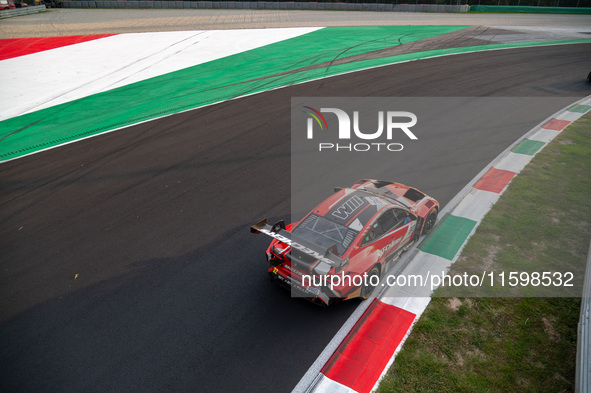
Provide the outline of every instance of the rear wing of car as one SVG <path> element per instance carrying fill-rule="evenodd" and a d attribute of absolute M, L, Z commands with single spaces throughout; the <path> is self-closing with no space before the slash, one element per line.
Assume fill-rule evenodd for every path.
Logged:
<path fill-rule="evenodd" d="M 292 248 L 311 256 L 316 259 L 330 266 L 334 266 L 338 270 L 347 264 L 348 260 L 339 258 L 334 252 L 336 245 L 329 248 L 325 248 L 311 242 L 286 230 L 284 221 L 282 220 L 270 226 L 265 218 L 259 222 L 250 228 L 251 232 L 256 234 L 263 233 L 279 241 L 292 247 Z M 330 268 L 325 270 L 327 273 Z M 317 267 L 315 270 L 319 270 Z"/>

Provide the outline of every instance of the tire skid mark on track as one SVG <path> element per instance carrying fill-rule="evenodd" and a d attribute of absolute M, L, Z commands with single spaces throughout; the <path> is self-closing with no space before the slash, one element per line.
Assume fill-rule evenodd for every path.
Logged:
<path fill-rule="evenodd" d="M 0 324 L 0 339 L 6 350 L 0 353 L 2 386 L 27 386 L 36 391 L 94 390 L 161 391 L 194 391 L 195 385 L 206 391 L 289 391 L 354 309 L 355 302 L 321 312 L 306 303 L 296 301 L 264 281 L 264 241 L 252 240 L 246 227 L 265 213 L 274 218 L 284 218 L 289 208 L 289 109 L 291 96 L 357 95 L 370 97 L 388 91 L 404 96 L 478 96 L 501 90 L 506 96 L 536 94 L 563 96 L 580 95 L 587 85 L 579 82 L 576 69 L 589 64 L 591 52 L 584 45 L 528 49 L 461 56 L 461 63 L 449 58 L 439 58 L 356 73 L 268 92 L 130 127 L 123 133 L 109 134 L 1 165 L 3 184 L 0 236 L 4 241 L 1 278 L 2 308 L 12 320 Z M 415 168 L 410 175 L 422 179 L 441 201 L 447 201 L 503 148 L 512 135 L 489 135 L 489 143 L 476 151 L 483 157 L 448 173 L 443 187 L 440 178 L 421 168 L 422 157 L 408 157 L 408 163 L 392 170 L 393 177 L 403 177 L 410 166 Z M 516 77 L 511 71 L 529 65 L 541 68 L 539 73 Z M 431 166 L 446 165 L 453 150 L 446 151 L 431 160 Z M 491 80 L 481 68 L 491 63 L 501 81 Z M 228 155 L 235 158 L 233 170 L 219 160 Z M 223 144 L 226 137 L 235 137 L 231 146 Z M 471 78 L 465 79 L 464 70 L 472 70 Z M 129 182 L 140 173 L 136 186 Z"/>

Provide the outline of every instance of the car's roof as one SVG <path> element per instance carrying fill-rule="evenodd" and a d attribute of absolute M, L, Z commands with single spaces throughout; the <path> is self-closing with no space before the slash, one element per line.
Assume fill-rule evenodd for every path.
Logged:
<path fill-rule="evenodd" d="M 369 224 L 378 213 L 391 207 L 398 208 L 413 212 L 416 207 L 426 198 L 432 199 L 419 190 L 399 183 L 368 179 L 363 179 L 356 183 L 350 188 L 336 188 L 334 193 L 309 213 L 314 214 L 353 230 L 360 231 Z"/>
<path fill-rule="evenodd" d="M 395 206 L 402 207 L 385 196 L 363 190 L 355 189 L 344 189 L 339 191 L 327 199 L 311 212 L 327 219 L 354 230 L 359 231 L 365 227 L 379 211 L 390 206 L 397 205 Z"/>

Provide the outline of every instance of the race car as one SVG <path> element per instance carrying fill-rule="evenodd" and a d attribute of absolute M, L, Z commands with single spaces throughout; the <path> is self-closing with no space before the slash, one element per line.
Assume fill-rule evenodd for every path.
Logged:
<path fill-rule="evenodd" d="M 14 9 L 16 8 L 14 3 L 12 1 L 8 0 L 0 0 L 0 10 L 7 10 Z"/>
<path fill-rule="evenodd" d="M 298 222 L 286 225 L 282 220 L 270 226 L 265 219 L 250 228 L 252 233 L 263 233 L 273 238 L 266 252 L 269 274 L 272 280 L 291 290 L 293 295 L 304 298 L 321 305 L 328 305 L 338 300 L 357 298 L 367 299 L 378 284 L 382 274 L 388 270 L 404 251 L 408 250 L 422 235 L 431 232 L 436 222 L 440 204 L 433 198 L 414 188 L 393 182 L 363 179 L 349 188 L 335 188 L 335 193 L 320 204 Z"/>

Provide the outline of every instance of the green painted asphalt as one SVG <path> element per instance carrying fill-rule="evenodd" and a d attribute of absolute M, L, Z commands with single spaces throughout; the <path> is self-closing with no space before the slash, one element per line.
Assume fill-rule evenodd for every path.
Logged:
<path fill-rule="evenodd" d="M 449 260 L 453 259 L 470 234 L 477 222 L 466 218 L 450 215 L 446 215 L 434 230 L 418 247 L 421 251 L 442 257 Z"/>
<path fill-rule="evenodd" d="M 333 74 L 332 69 L 321 69 L 288 73 L 294 70 L 328 62 L 341 58 L 362 54 L 451 32 L 464 28 L 464 26 L 422 27 L 328 27 L 304 35 L 167 74 L 0 122 L 0 160 L 5 160 L 67 142 L 155 118 L 245 95 Z M 356 69 L 354 65 L 347 69 Z"/>
<path fill-rule="evenodd" d="M 542 148 L 545 144 L 545 142 L 531 140 L 525 139 L 520 143 L 512 149 L 512 152 L 522 154 L 529 155 L 533 155 Z"/>
<path fill-rule="evenodd" d="M 568 109 L 568 111 L 572 112 L 581 113 L 587 113 L 590 109 L 591 111 L 591 106 L 587 105 L 582 105 L 578 104 Z"/>
<path fill-rule="evenodd" d="M 305 68 L 383 49 L 460 30 L 467 26 L 390 26 L 386 27 L 328 27 L 297 37 L 160 76 L 0 122 L 0 162 L 72 141 L 141 122 L 249 94 L 320 78 L 378 66 L 442 55 L 492 49 L 564 43 L 591 42 L 591 39 L 526 43 L 499 44 L 435 50 L 371 59 L 310 69 Z"/>

